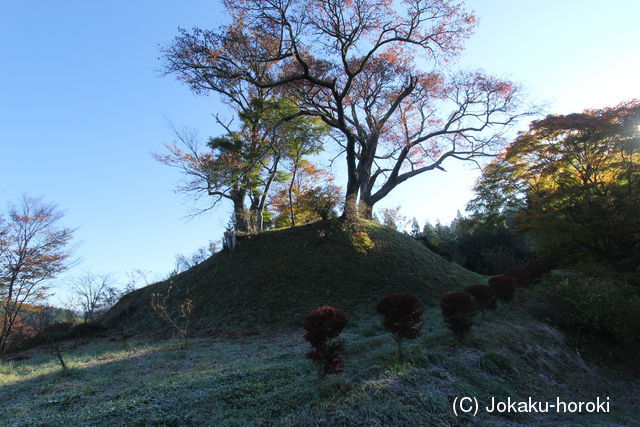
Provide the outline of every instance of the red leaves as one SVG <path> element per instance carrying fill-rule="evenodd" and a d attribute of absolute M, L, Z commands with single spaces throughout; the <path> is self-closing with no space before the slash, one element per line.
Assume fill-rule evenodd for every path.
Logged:
<path fill-rule="evenodd" d="M 448 328 L 452 330 L 457 338 L 461 340 L 466 336 L 473 324 L 473 318 L 476 313 L 476 300 L 472 294 L 465 292 L 448 292 L 442 296 L 440 304 L 443 316 Z"/>
<path fill-rule="evenodd" d="M 486 310 L 484 309 L 494 310 L 496 307 L 496 296 L 495 292 L 493 288 L 487 285 L 481 284 L 472 285 L 464 289 L 464 291 L 474 296 L 480 310 Z"/>
<path fill-rule="evenodd" d="M 328 306 L 321 306 L 311 312 L 304 320 L 303 327 L 307 332 L 304 336 L 315 348 L 330 339 L 335 338 L 341 333 L 347 322 L 346 314 L 341 310 Z"/>
<path fill-rule="evenodd" d="M 314 351 L 308 352 L 307 357 L 319 364 L 319 375 L 332 374 L 342 372 L 344 368 L 344 364 L 340 357 L 340 353 L 343 349 L 343 343 L 340 341 L 329 342 L 338 336 L 344 328 L 347 322 L 346 314 L 341 310 L 328 306 L 321 306 L 308 314 L 304 321 L 303 326 L 307 333 L 303 336 L 314 347 Z"/>
<path fill-rule="evenodd" d="M 376 308 L 379 314 L 383 315 L 383 325 L 384 329 L 392 333 L 399 339 L 413 339 L 421 335 L 420 327 L 422 320 L 422 309 L 421 304 L 418 299 L 409 294 L 404 293 L 390 294 L 384 298 L 378 303 Z"/>
<path fill-rule="evenodd" d="M 8 222 L 0 221 L 0 301 L 2 305 L 0 312 L 0 353 L 6 350 L 11 331 L 15 326 L 20 313 L 24 311 L 24 304 L 32 304 L 44 295 L 46 289 L 46 280 L 54 277 L 67 268 L 67 260 L 70 255 L 67 246 L 72 237 L 72 230 L 64 228 L 55 228 L 62 215 L 54 205 L 45 203 L 40 199 L 24 196 L 18 205 L 9 205 Z"/>
<path fill-rule="evenodd" d="M 513 278 L 505 275 L 496 276 L 489 279 L 489 285 L 494 289 L 496 296 L 501 302 L 506 303 L 510 302 L 513 300 L 515 293 L 515 284 Z"/>

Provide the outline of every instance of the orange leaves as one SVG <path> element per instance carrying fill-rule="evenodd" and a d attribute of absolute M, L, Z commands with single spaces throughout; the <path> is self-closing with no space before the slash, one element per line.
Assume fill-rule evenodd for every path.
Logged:
<path fill-rule="evenodd" d="M 45 295 L 46 289 L 46 280 L 54 277 L 68 267 L 67 261 L 70 253 L 67 247 L 72 237 L 72 230 L 64 228 L 57 228 L 57 223 L 62 217 L 54 205 L 45 203 L 40 199 L 24 196 L 17 205 L 9 205 L 7 222 L 0 221 L 0 300 L 4 308 L 0 313 L 0 353 L 6 350 L 9 343 L 10 335 L 25 304 L 31 304 Z"/>

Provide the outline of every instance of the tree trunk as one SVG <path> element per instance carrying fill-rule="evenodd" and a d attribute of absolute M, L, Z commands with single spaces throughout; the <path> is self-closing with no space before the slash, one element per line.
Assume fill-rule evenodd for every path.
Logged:
<path fill-rule="evenodd" d="M 342 218 L 346 220 L 350 220 L 357 219 L 358 215 L 357 210 L 357 200 L 359 189 L 359 185 L 356 161 L 355 147 L 356 139 L 351 135 L 347 135 L 346 153 L 347 169 L 347 176 L 348 176 L 346 189 L 344 209 L 343 211 Z"/>
<path fill-rule="evenodd" d="M 252 197 L 252 201 L 250 209 L 250 218 L 253 222 L 250 224 L 249 228 L 251 232 L 259 232 L 263 230 L 264 224 L 264 213 L 267 203 L 267 198 L 269 191 L 278 171 L 280 156 L 275 156 L 273 165 L 269 170 L 269 176 L 264 186 L 260 192 L 256 188 Z"/>
<path fill-rule="evenodd" d="M 348 191 L 345 197 L 345 201 L 344 210 L 342 216 L 343 219 L 349 220 L 358 219 L 357 204 L 357 190 L 353 192 Z"/>
<path fill-rule="evenodd" d="M 233 203 L 233 207 L 235 226 L 236 231 L 241 232 L 249 232 L 249 219 L 244 205 L 244 201 L 246 193 L 246 190 L 240 189 L 234 189 L 231 193 L 231 199 Z"/>
<path fill-rule="evenodd" d="M 364 199 L 363 201 L 362 197 L 359 204 L 359 215 L 361 218 L 368 219 L 373 219 L 373 204 L 368 200 Z"/>
<path fill-rule="evenodd" d="M 22 264 L 23 256 L 22 251 L 17 265 L 13 270 L 8 285 L 8 293 L 6 301 L 4 301 L 4 306 L 2 324 L 2 330 L 0 334 L 0 354 L 4 354 L 8 346 L 8 342 L 11 331 L 19 310 L 18 304 L 14 300 L 13 294 L 15 283 L 17 279 L 17 273 Z"/>
<path fill-rule="evenodd" d="M 296 163 L 293 170 L 291 181 L 289 185 L 288 192 L 289 205 L 290 211 L 290 215 L 291 227 L 295 227 L 295 216 L 293 204 L 293 195 L 292 195 L 294 183 L 295 183 L 295 179 L 298 167 L 297 168 L 297 163 L 298 159 L 296 157 Z"/>
<path fill-rule="evenodd" d="M 404 361 L 404 357 L 402 349 L 402 342 L 400 338 L 396 338 L 398 348 L 398 352 L 399 362 L 403 362 Z"/>

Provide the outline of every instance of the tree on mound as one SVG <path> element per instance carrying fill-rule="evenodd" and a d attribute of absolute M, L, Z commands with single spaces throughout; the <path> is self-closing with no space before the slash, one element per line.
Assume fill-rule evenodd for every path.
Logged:
<path fill-rule="evenodd" d="M 263 229 L 266 211 L 273 184 L 286 181 L 287 176 L 283 169 L 284 163 L 288 161 L 299 165 L 305 155 L 318 152 L 321 148 L 327 127 L 317 119 L 299 116 L 285 121 L 285 118 L 296 114 L 297 108 L 289 101 L 261 91 L 249 91 L 232 97 L 238 102 L 230 102 L 240 119 L 239 128 L 232 128 L 231 123 L 218 122 L 227 130 L 225 135 L 209 139 L 204 149 L 196 134 L 188 129 L 175 132 L 180 142 L 166 146 L 168 153 L 155 155 L 156 159 L 165 164 L 179 169 L 186 179 L 177 189 L 182 192 L 192 194 L 197 198 L 205 194 L 212 197 L 212 203 L 204 211 L 212 209 L 223 200 L 232 202 L 234 227 L 239 232 L 255 232 Z"/>
<path fill-rule="evenodd" d="M 172 45 L 164 49 L 167 72 L 175 74 L 197 92 L 227 92 L 237 85 L 247 85 L 257 90 L 277 90 L 292 99 L 299 108 L 298 114 L 319 118 L 333 129 L 336 143 L 345 154 L 347 170 L 344 216 L 371 218 L 374 205 L 404 181 L 420 174 L 440 168 L 447 159 L 473 161 L 502 151 L 502 132 L 525 113 L 517 112 L 521 101 L 518 88 L 510 82 L 479 72 L 449 72 L 442 64 L 458 55 L 476 25 L 476 19 L 453 0 L 433 1 L 429 0 L 401 1 L 363 0 L 359 1 L 319 0 L 311 8 L 306 0 L 276 1 L 253 0 L 239 1 L 223 0 L 232 22 L 215 31 L 196 29 L 190 32 L 182 30 Z"/>

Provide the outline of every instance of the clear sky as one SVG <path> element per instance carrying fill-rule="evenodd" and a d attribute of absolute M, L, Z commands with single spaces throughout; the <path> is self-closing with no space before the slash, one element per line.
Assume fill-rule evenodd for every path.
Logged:
<path fill-rule="evenodd" d="M 157 163 L 150 154 L 173 140 L 169 122 L 195 127 L 203 137 L 220 134 L 210 114 L 226 110 L 214 97 L 198 97 L 173 78 L 160 75 L 159 46 L 170 43 L 178 27 L 214 27 L 223 20 L 221 8 L 215 0 L 159 1 L 2 0 L 0 18 L 0 202 L 11 200 L 24 193 L 55 202 L 66 214 L 64 224 L 75 228 L 80 262 L 66 277 L 88 270 L 121 274 L 136 268 L 165 275 L 172 267 L 176 253 L 189 253 L 211 240 L 219 240 L 229 217 L 229 208 L 188 221 L 191 204 L 173 191 L 179 177 L 176 171 Z M 634 0 L 557 0 L 553 1 L 469 0 L 466 5 L 477 13 L 480 24 L 459 64 L 469 69 L 482 68 L 520 83 L 534 99 L 547 102 L 549 113 L 566 113 L 640 97 L 640 1 Z M 401 206 L 405 216 L 448 222 L 468 201 L 477 170 L 453 164 L 444 164 L 449 173 L 435 172 L 404 184 L 379 206 Z"/>

